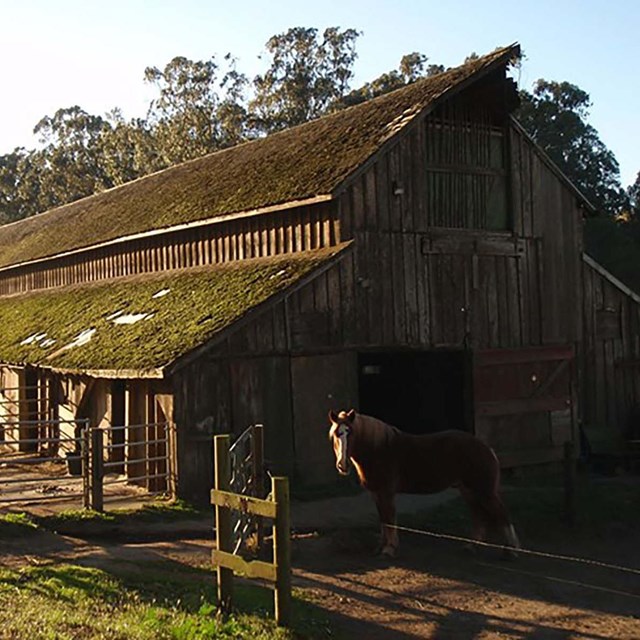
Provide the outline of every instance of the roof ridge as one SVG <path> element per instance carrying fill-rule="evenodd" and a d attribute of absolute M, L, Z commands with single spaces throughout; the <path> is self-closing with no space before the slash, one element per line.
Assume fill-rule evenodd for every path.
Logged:
<path fill-rule="evenodd" d="M 331 194 L 390 138 L 410 122 L 422 110 L 454 88 L 501 64 L 506 64 L 519 53 L 519 46 L 514 44 L 433 76 L 421 79 L 404 87 L 302 124 L 199 157 L 138 178 L 124 184 L 0 227 L 0 266 L 15 265 L 97 245 L 145 232 L 244 211 L 256 210 Z"/>

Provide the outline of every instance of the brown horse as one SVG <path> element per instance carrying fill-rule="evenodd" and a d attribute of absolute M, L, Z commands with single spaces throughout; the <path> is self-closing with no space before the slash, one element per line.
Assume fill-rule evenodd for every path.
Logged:
<path fill-rule="evenodd" d="M 473 525 L 473 537 L 478 540 L 484 540 L 488 531 L 496 531 L 502 535 L 511 555 L 519 546 L 518 539 L 499 494 L 500 468 L 498 460 L 492 449 L 471 434 L 461 431 L 449 430 L 427 435 L 410 435 L 375 418 L 351 411 L 337 413 L 330 411 L 329 418 L 331 425 L 329 435 L 335 452 L 337 469 L 342 476 L 349 473 L 351 463 L 355 468 L 362 486 L 369 490 L 374 497 L 382 528 L 381 552 L 394 557 L 398 544 L 394 498 L 396 493 L 430 494 L 438 492 L 450 487 L 457 487 L 471 510 Z"/>

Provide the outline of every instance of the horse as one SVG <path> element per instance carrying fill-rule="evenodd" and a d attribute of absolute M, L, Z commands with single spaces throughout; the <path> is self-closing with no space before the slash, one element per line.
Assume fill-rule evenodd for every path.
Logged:
<path fill-rule="evenodd" d="M 355 469 L 361 485 L 372 494 L 378 511 L 382 533 L 380 549 L 383 556 L 394 557 L 398 546 L 395 503 L 395 493 L 432 494 L 454 486 L 458 489 L 471 511 L 473 539 L 484 541 L 488 532 L 498 531 L 504 540 L 505 557 L 514 558 L 520 545 L 516 533 L 500 495 L 500 465 L 495 452 L 478 438 L 464 431 L 450 430 L 424 435 L 409 434 L 376 418 L 357 413 L 353 410 L 329 413 L 330 428 L 329 435 L 335 454 L 337 471 L 342 475 L 349 475 L 351 464 Z"/>

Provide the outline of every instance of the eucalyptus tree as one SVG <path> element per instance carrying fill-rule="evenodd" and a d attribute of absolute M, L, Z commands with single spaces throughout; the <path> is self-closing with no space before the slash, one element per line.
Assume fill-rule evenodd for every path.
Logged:
<path fill-rule="evenodd" d="M 194 61 L 181 56 L 175 57 L 160 70 L 156 67 L 148 67 L 145 71 L 145 81 L 157 88 L 159 96 L 151 102 L 146 123 L 154 139 L 159 162 L 165 166 L 188 160 L 231 145 L 243 140 L 246 134 L 246 115 L 243 96 L 247 79 L 235 69 L 235 59 L 228 55 L 223 58 L 226 69 L 221 69 L 215 57 L 202 61 Z"/>
<path fill-rule="evenodd" d="M 591 103 L 589 95 L 577 86 L 568 82 L 555 82 L 542 79 L 536 82 L 532 93 L 521 91 L 521 104 L 517 116 L 519 120 L 534 139 L 560 168 L 582 191 L 598 210 L 609 215 L 616 215 L 625 206 L 626 196 L 620 182 L 619 165 L 612 151 L 607 148 L 594 127 L 587 122 Z"/>
<path fill-rule="evenodd" d="M 400 88 L 421 78 L 435 75 L 445 70 L 444 65 L 428 64 L 428 56 L 418 52 L 413 52 L 402 56 L 398 68 L 382 74 L 373 80 L 350 92 L 341 99 L 340 106 L 345 107 L 360 103 Z"/>
<path fill-rule="evenodd" d="M 320 34 L 316 28 L 295 27 L 272 37 L 265 43 L 270 65 L 264 74 L 256 76 L 253 82 L 254 96 L 249 105 L 252 124 L 257 133 L 270 133 L 303 123 L 327 113 L 348 92 L 356 57 L 355 44 L 360 32 L 353 29 L 327 28 Z"/>

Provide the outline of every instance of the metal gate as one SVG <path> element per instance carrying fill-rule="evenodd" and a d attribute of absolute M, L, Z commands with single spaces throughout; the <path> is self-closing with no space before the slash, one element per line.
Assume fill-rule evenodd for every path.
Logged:
<path fill-rule="evenodd" d="M 126 502 L 133 503 L 162 495 L 172 495 L 171 444 L 172 424 L 168 422 L 159 422 L 133 425 L 112 426 L 108 428 L 97 427 L 89 429 L 88 446 L 89 451 L 88 462 L 86 505 L 95 510 L 103 510 L 105 505 Z"/>
<path fill-rule="evenodd" d="M 33 503 L 69 502 L 83 503 L 85 494 L 85 478 L 83 474 L 84 438 L 87 428 L 87 420 L 40 420 L 28 421 L 13 420 L 0 422 L 0 504 L 25 505 Z"/>
<path fill-rule="evenodd" d="M 89 427 L 88 420 L 46 420 L 20 421 L 0 421 L 0 507 L 6 506 L 19 507 L 45 503 L 51 508 L 55 502 L 61 507 L 82 507 L 103 510 L 105 505 L 128 503 L 132 506 L 158 496 L 173 494 L 171 451 L 172 424 L 168 422 L 108 427 Z"/>

